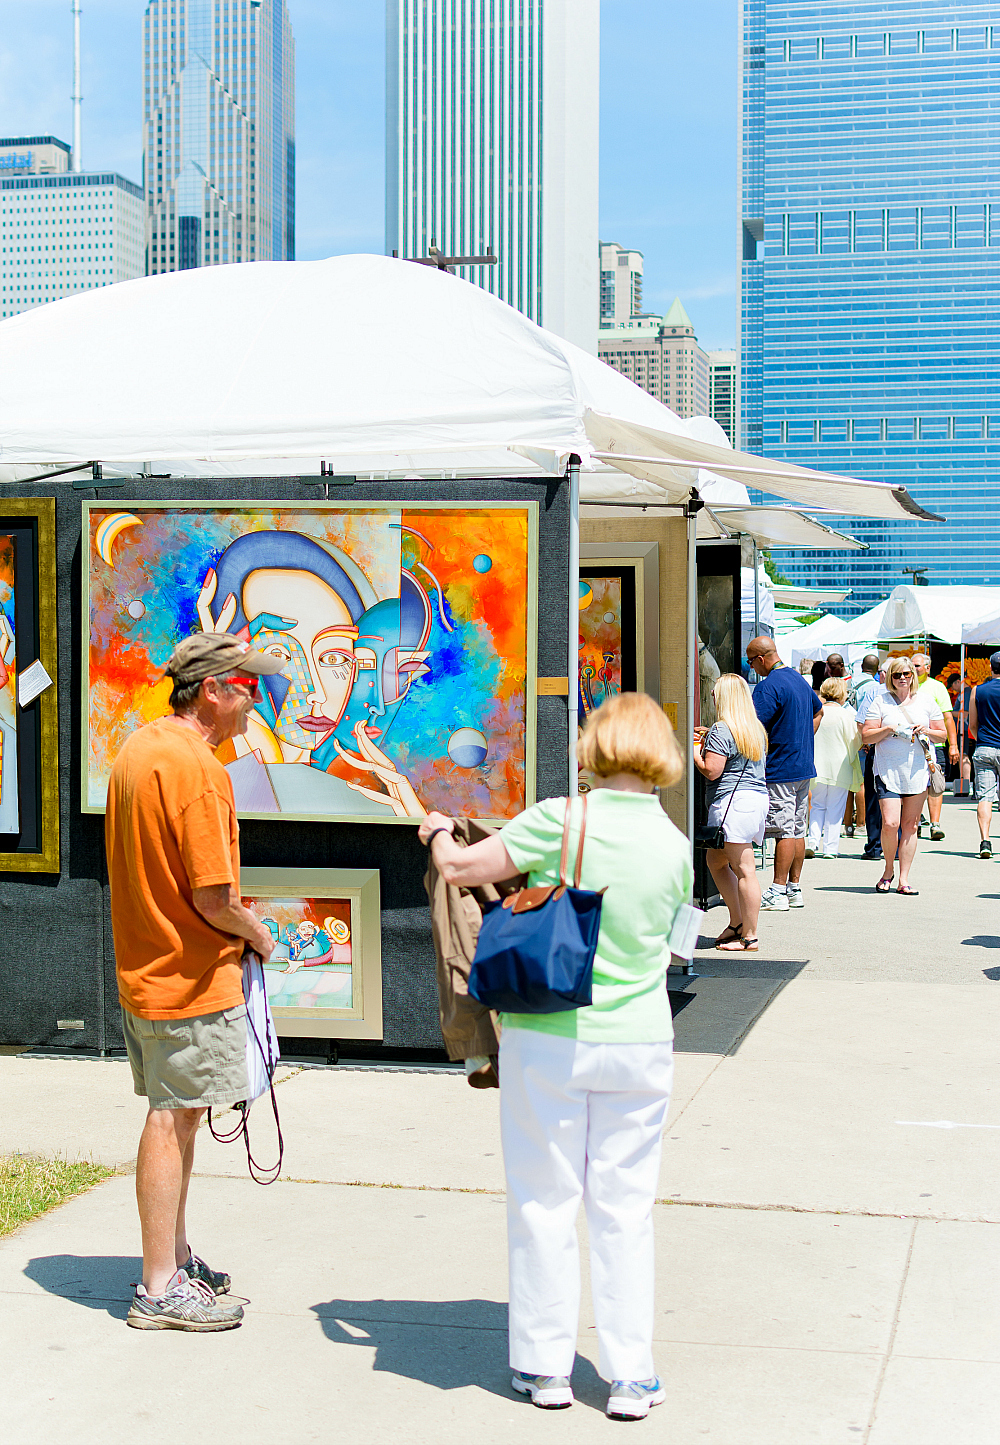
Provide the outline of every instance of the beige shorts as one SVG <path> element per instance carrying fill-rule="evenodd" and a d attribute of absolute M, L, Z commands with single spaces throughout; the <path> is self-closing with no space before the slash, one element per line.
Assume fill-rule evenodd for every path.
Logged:
<path fill-rule="evenodd" d="M 122 1009 L 123 1030 L 136 1094 L 148 1097 L 150 1109 L 175 1109 L 225 1106 L 246 1099 L 248 1091 L 246 1064 L 246 1008 L 243 1003 L 223 1011 L 185 1019 L 147 1020 Z"/>
<path fill-rule="evenodd" d="M 765 835 L 774 839 L 798 839 L 806 837 L 810 786 L 810 780 L 781 782 L 768 782 L 769 807 L 766 820 Z"/>

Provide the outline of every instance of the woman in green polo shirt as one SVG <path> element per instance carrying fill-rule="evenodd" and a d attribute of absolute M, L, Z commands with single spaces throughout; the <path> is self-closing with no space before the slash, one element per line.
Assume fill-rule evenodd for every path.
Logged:
<path fill-rule="evenodd" d="M 673 1070 L 671 1013 L 664 979 L 670 957 L 668 939 L 679 905 L 689 900 L 694 882 L 688 842 L 667 818 L 655 790 L 677 782 L 684 769 L 672 728 L 661 709 L 645 694 L 621 694 L 592 714 L 578 745 L 578 760 L 591 779 L 581 887 L 605 890 L 590 1007 L 555 1014 L 503 1016 L 500 1056 L 501 1122 L 507 1185 L 510 1280 L 510 1355 L 514 1388 L 544 1409 L 573 1404 L 570 1376 L 575 1355 L 580 1287 L 575 1221 L 580 1201 L 586 1204 L 591 1248 L 592 1288 L 602 1372 L 612 1383 L 606 1413 L 616 1419 L 641 1419 L 666 1397 L 653 1365 L 653 1205 Z M 447 882 L 470 887 L 528 872 L 530 885 L 558 882 L 565 801 L 550 798 L 528 809 L 494 837 L 464 850 L 449 836 L 451 821 L 433 813 L 421 825 L 420 836 L 431 841 L 436 866 Z M 576 857 L 581 809 L 576 808 L 568 856 Z"/>

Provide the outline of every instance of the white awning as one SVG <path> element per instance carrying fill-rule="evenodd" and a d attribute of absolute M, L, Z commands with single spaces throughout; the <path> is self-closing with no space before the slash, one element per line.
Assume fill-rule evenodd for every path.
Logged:
<path fill-rule="evenodd" d="M 982 619 L 991 611 L 1000 609 L 1000 587 L 954 586 L 915 586 L 904 584 L 894 588 L 886 602 L 878 637 L 884 639 L 926 635 L 955 645 L 962 641 L 964 624 Z"/>
<path fill-rule="evenodd" d="M 1000 648 L 1000 609 L 994 609 L 991 613 L 963 625 L 961 641 L 967 645 L 995 646 Z"/>
<path fill-rule="evenodd" d="M 314 262 L 268 262 L 199 268 L 120 283 L 37 307 L 0 324 L 0 480 L 24 480 L 44 470 L 74 468 L 99 460 L 109 476 L 141 470 L 184 476 L 309 474 L 318 477 L 323 463 L 335 473 L 395 478 L 560 475 L 573 452 L 593 471 L 601 497 L 584 485 L 590 498 L 684 501 L 697 486 L 718 503 L 744 504 L 751 484 L 805 506 L 843 514 L 899 519 L 926 515 L 901 488 L 814 472 L 733 451 L 711 421 L 686 422 L 604 363 L 538 327 L 500 300 L 457 277 L 383 256 L 355 255 Z"/>

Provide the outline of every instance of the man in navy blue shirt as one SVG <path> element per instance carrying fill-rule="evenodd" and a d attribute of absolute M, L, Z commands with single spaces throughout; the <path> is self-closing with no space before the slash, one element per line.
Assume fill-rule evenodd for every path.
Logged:
<path fill-rule="evenodd" d="M 990 656 L 991 679 L 972 688 L 969 709 L 968 735 L 975 740 L 975 751 L 972 759 L 977 799 L 977 814 L 981 833 L 980 858 L 992 859 L 990 836 L 991 817 L 994 804 L 1000 797 L 1000 650 Z"/>
<path fill-rule="evenodd" d="M 766 781 L 770 800 L 765 833 L 776 840 L 773 884 L 763 893 L 761 907 L 769 911 L 784 911 L 803 906 L 800 878 L 805 853 L 810 783 L 815 774 L 813 741 L 822 717 L 822 704 L 802 674 L 782 664 L 772 638 L 764 636 L 751 639 L 746 651 L 748 663 L 762 679 L 752 692 L 755 710 L 768 735 Z"/>

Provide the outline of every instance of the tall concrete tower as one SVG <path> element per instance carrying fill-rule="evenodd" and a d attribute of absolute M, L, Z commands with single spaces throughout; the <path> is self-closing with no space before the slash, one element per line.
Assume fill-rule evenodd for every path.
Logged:
<path fill-rule="evenodd" d="M 294 40 L 285 0 L 150 0 L 145 13 L 144 54 L 145 75 L 144 178 L 147 219 L 147 273 L 230 262 L 294 259 L 295 240 Z"/>
<path fill-rule="evenodd" d="M 600 301 L 598 214 L 599 80 L 599 0 L 387 0 L 387 99 L 386 250 L 402 257 L 426 255 L 431 242 L 448 254 L 481 254 L 490 247 L 498 257 L 497 266 L 463 268 L 459 274 L 497 295 L 541 325 L 595 354 Z"/>

